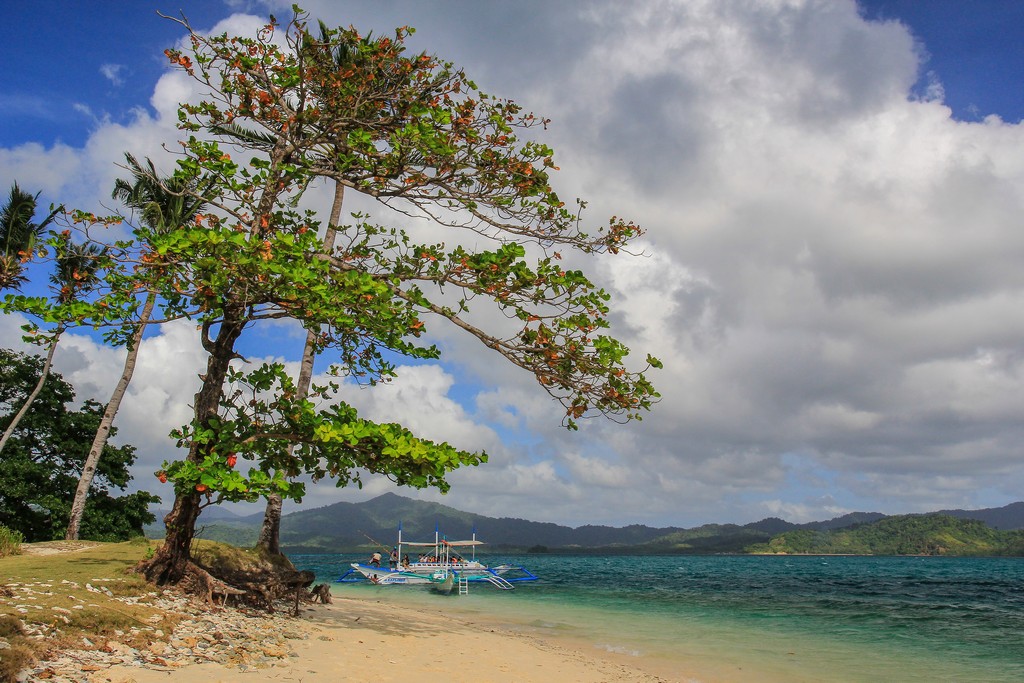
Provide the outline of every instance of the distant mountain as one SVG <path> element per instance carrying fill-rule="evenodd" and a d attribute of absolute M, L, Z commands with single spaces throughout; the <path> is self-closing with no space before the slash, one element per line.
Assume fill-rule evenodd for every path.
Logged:
<path fill-rule="evenodd" d="M 719 553 L 741 553 L 746 546 L 756 542 L 768 540 L 772 535 L 768 532 L 749 526 L 709 524 L 691 529 L 676 530 L 652 540 L 642 546 L 633 546 L 630 550 L 634 552 L 644 552 L 653 554 L 676 553 L 700 554 Z"/>
<path fill-rule="evenodd" d="M 536 546 L 564 548 L 631 546 L 645 543 L 676 529 L 657 529 L 636 525 L 620 528 L 596 526 L 573 528 L 550 523 L 536 522 L 513 518 L 493 518 L 460 511 L 445 505 L 414 500 L 388 493 L 363 503 L 338 503 L 325 507 L 291 513 L 282 518 L 281 546 L 291 552 L 321 552 L 344 548 L 364 547 L 373 543 L 391 545 L 396 539 L 398 522 L 402 524 L 404 541 L 431 541 L 436 528 L 450 539 L 468 539 L 476 528 L 480 538 L 495 548 L 528 548 Z"/>
<path fill-rule="evenodd" d="M 231 544 L 244 547 L 254 545 L 263 519 L 263 513 L 242 516 L 226 508 L 214 505 L 203 509 L 196 523 L 197 537 Z M 158 539 L 163 538 L 165 533 L 164 518 L 169 511 L 165 509 L 156 509 L 152 511 L 156 518 L 153 524 L 144 526 L 143 531 L 148 538 Z"/>
<path fill-rule="evenodd" d="M 391 492 L 362 503 L 342 503 L 290 513 L 282 518 L 281 547 L 289 553 L 314 553 L 364 550 L 375 545 L 391 546 L 397 538 L 397 526 L 401 522 L 405 541 L 433 541 L 435 528 L 452 540 L 468 539 L 475 529 L 492 550 L 525 550 L 586 553 L 737 553 L 754 544 L 767 543 L 780 534 L 799 532 L 818 534 L 876 523 L 888 518 L 881 513 L 855 512 L 826 521 L 796 524 L 777 518 L 770 518 L 744 525 L 709 524 L 689 529 L 674 527 L 659 528 L 642 525 L 619 527 L 592 525 L 573 527 L 508 517 L 494 518 L 462 511 L 442 504 L 415 500 Z M 198 522 L 199 537 L 245 546 L 254 545 L 263 513 L 242 516 L 214 507 L 204 510 Z M 1024 503 L 1014 503 L 1003 508 L 973 511 L 952 511 L 944 514 L 963 519 L 979 519 L 996 529 L 1024 529 Z M 158 538 L 163 535 L 162 513 L 158 513 L 158 522 L 145 530 L 150 537 Z"/>
<path fill-rule="evenodd" d="M 239 521 L 247 519 L 224 507 L 217 505 L 212 505 L 202 510 L 200 517 L 200 523 L 208 523 L 214 521 Z M 163 524 L 162 519 L 171 511 L 166 509 L 154 509 L 150 511 L 156 516 L 158 524 Z M 258 516 L 262 521 L 262 512 Z"/>
<path fill-rule="evenodd" d="M 943 514 L 962 519 L 969 519 L 980 520 L 992 528 L 1002 530 L 1017 530 L 1024 529 L 1024 502 L 1017 502 L 998 508 L 990 508 L 975 510 L 942 510 L 937 514 Z"/>
<path fill-rule="evenodd" d="M 744 528 L 763 532 L 773 535 L 797 529 L 826 530 L 839 529 L 877 521 L 886 517 L 883 513 L 872 512 L 853 512 L 825 521 L 819 521 L 801 524 L 796 524 L 774 517 L 745 525 Z"/>

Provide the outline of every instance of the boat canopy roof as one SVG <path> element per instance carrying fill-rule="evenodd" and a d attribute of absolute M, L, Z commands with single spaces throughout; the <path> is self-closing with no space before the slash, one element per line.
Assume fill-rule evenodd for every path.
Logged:
<path fill-rule="evenodd" d="M 483 545 L 485 543 L 482 541 L 474 540 L 452 541 L 442 540 L 441 542 L 448 545 L 453 546 L 463 547 Z"/>
<path fill-rule="evenodd" d="M 446 545 L 458 547 L 465 547 L 483 545 L 483 541 L 474 540 L 456 541 L 441 540 L 437 542 L 409 542 L 403 541 L 402 545 L 406 546 L 421 547 L 434 547 L 438 545 Z"/>

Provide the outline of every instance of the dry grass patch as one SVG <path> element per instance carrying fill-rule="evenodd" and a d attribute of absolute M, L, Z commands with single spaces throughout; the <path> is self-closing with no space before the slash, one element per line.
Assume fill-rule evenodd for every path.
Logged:
<path fill-rule="evenodd" d="M 3 649 L 0 658 L 0 681 L 14 681 L 19 672 L 30 665 L 35 661 L 34 649 L 24 644 L 24 629 L 19 619 L 8 615 L 2 615 L 0 619 L 0 640 L 6 643 L 7 647 Z"/>
<path fill-rule="evenodd" d="M 291 562 L 281 555 L 268 554 L 257 548 L 242 548 L 218 542 L 197 539 L 192 545 L 192 557 L 195 562 L 219 575 L 248 574 L 294 570 Z"/>
<path fill-rule="evenodd" d="M 134 647 L 143 647 L 157 640 L 166 640 L 181 617 L 167 613 L 152 604 L 162 593 L 129 570 L 149 552 L 149 542 L 142 539 L 123 543 L 104 543 L 85 549 L 55 554 L 26 554 L 0 558 L 0 638 L 8 645 L 3 651 L 0 681 L 9 681 L 36 657 L 42 658 L 55 651 L 65 649 L 90 649 L 104 647 L 110 638 Z"/>

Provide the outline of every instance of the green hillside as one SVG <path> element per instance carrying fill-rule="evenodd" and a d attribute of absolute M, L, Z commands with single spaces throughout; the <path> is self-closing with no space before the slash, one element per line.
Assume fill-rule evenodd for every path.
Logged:
<path fill-rule="evenodd" d="M 462 511 L 442 504 L 416 500 L 389 493 L 362 503 L 341 503 L 293 512 L 282 517 L 281 546 L 288 553 L 362 552 L 380 545 L 389 546 L 395 542 L 398 523 L 402 523 L 404 541 L 432 541 L 435 527 L 449 539 L 466 539 L 476 529 L 480 540 L 486 541 L 485 552 L 543 552 L 573 554 L 709 554 L 716 553 L 931 555 L 1024 555 L 1024 503 L 1014 503 L 1003 508 L 889 517 L 876 513 L 851 513 L 826 521 L 795 524 L 774 517 L 741 526 L 732 524 L 708 524 L 694 528 L 631 526 L 621 528 L 597 525 L 574 527 L 507 517 L 495 518 Z M 201 538 L 247 547 L 254 545 L 263 515 L 259 513 L 243 517 L 213 506 L 202 513 L 196 533 Z M 162 522 L 145 528 L 149 538 L 162 538 Z M 999 531 L 997 525 L 1019 531 Z"/>
<path fill-rule="evenodd" d="M 873 523 L 835 530 L 817 530 L 803 529 L 784 532 L 773 537 L 766 543 L 755 544 L 746 548 L 746 552 L 768 554 L 818 554 L 971 556 L 1020 555 L 1024 549 L 1024 531 L 998 531 L 977 520 L 961 519 L 942 514 L 906 515 L 889 517 Z"/>
<path fill-rule="evenodd" d="M 650 553 L 665 554 L 740 553 L 750 544 L 770 539 L 769 533 L 751 527 L 728 524 L 707 524 L 695 528 L 678 530 L 656 538 L 651 541 L 635 547 L 636 550 L 643 550 Z"/>

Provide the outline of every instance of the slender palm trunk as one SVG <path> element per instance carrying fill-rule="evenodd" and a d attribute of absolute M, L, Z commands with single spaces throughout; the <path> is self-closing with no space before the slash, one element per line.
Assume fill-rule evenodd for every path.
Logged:
<path fill-rule="evenodd" d="M 65 329 L 63 326 L 58 326 L 46 357 L 39 380 L 21 408 L 10 423 L 0 439 L 0 451 L 2 451 L 20 422 L 28 412 L 32 404 L 41 391 L 49 372 L 54 354 L 60 337 Z"/>
<path fill-rule="evenodd" d="M 273 493 L 267 496 L 267 502 L 263 523 L 257 540 L 256 547 L 266 553 L 280 555 L 280 527 L 283 505 L 283 499 L 280 494 Z M 305 343 L 299 376 L 296 385 L 296 396 L 301 399 L 307 397 L 311 381 L 314 359 L 313 346 L 316 336 L 314 332 L 308 331 Z M 287 450 L 290 456 L 294 446 L 290 445 Z"/>
<path fill-rule="evenodd" d="M 146 299 L 137 328 L 128 346 L 128 352 L 121 377 L 106 407 L 84 465 L 72 505 L 65 540 L 78 540 L 81 522 L 84 514 L 88 492 L 95 475 L 99 460 L 107 441 L 113 422 L 134 372 L 143 335 L 155 305 L 156 295 L 152 293 Z"/>
<path fill-rule="evenodd" d="M 280 555 L 280 530 L 283 500 L 279 494 L 272 494 L 267 497 L 264 520 L 255 547 L 266 553 Z M 314 331 L 307 331 L 307 337 L 304 346 L 299 375 L 296 384 L 297 397 L 301 399 L 308 395 L 314 364 L 314 347 L 316 336 Z M 335 193 L 328 225 L 325 235 L 323 249 L 325 254 L 329 254 L 333 251 L 344 198 L 344 185 L 336 182 Z M 294 446 L 289 446 L 288 451 L 290 456 Z"/>
<path fill-rule="evenodd" d="M 280 527 L 283 508 L 283 499 L 280 494 L 273 493 L 268 495 L 264 518 L 256 544 L 256 548 L 267 554 L 277 555 L 281 554 L 279 542 L 280 536 Z"/>

